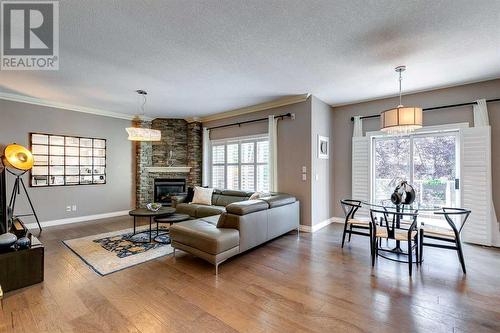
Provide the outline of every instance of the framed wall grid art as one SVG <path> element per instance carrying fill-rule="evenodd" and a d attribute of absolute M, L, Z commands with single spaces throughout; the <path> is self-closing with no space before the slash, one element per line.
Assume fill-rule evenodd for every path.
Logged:
<path fill-rule="evenodd" d="M 80 185 L 106 184 L 106 140 L 97 138 L 47 134 L 41 133 L 30 133 L 31 150 L 34 157 L 34 165 L 31 171 L 30 180 L 30 186 L 35 187 Z"/>

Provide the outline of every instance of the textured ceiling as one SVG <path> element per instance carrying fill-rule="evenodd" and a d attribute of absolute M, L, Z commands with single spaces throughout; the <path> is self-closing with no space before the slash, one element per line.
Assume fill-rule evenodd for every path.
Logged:
<path fill-rule="evenodd" d="M 141 88 L 149 91 L 148 116 L 175 117 L 202 116 L 264 102 L 288 95 L 311 93 L 330 104 L 335 105 L 394 95 L 397 91 L 397 78 L 393 68 L 401 64 L 407 65 L 403 87 L 406 92 L 423 90 L 500 77 L 500 0 L 363 1 L 253 0 L 178 0 L 174 1 L 102 0 L 60 0 L 60 71 L 0 71 L 0 92 L 19 94 L 57 102 L 135 115 L 139 105 L 134 90 Z"/>

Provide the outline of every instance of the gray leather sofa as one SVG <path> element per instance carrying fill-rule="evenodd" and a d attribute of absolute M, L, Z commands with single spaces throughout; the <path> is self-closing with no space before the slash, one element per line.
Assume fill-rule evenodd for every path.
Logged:
<path fill-rule="evenodd" d="M 203 259 L 215 265 L 217 275 L 219 264 L 231 257 L 236 255 L 293 230 L 298 230 L 300 222 L 299 203 L 294 196 L 283 194 L 274 194 L 268 197 L 252 200 L 237 201 L 228 204 L 220 215 L 206 216 L 176 224 L 170 227 L 171 244 L 174 248 L 174 256 L 177 249 L 183 250 Z M 195 207 L 190 212 L 195 216 L 202 215 L 200 209 L 206 207 Z M 177 207 L 183 212 L 189 211 L 185 206 L 194 204 L 186 204 L 182 205 L 178 203 Z M 233 199 L 223 198 L 229 200 Z"/>

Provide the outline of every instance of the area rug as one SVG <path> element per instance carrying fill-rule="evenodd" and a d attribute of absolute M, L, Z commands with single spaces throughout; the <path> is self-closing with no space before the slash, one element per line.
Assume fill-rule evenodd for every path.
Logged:
<path fill-rule="evenodd" d="M 134 240 L 145 241 L 149 239 L 149 234 L 144 232 L 137 234 L 130 239 L 134 230 L 131 228 L 122 230 L 63 241 L 64 244 L 77 255 L 99 275 L 104 276 L 148 261 L 153 260 L 172 253 L 174 249 L 168 244 L 164 244 L 155 242 L 147 243 L 134 242 Z M 160 240 L 169 242 L 170 240 L 168 235 L 160 235 Z M 137 227 L 137 232 L 149 230 L 149 226 Z M 160 227 L 160 234 L 166 230 Z M 153 231 L 152 237 L 156 237 L 156 231 Z"/>

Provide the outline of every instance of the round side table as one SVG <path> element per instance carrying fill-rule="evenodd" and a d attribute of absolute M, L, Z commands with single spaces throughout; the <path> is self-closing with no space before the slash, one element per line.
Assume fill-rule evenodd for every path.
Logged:
<path fill-rule="evenodd" d="M 129 211 L 129 215 L 134 217 L 133 233 L 130 237 L 130 240 L 137 243 L 147 243 L 147 241 L 140 241 L 132 240 L 132 237 L 138 234 L 144 233 L 148 231 L 144 231 L 136 234 L 136 222 L 138 217 L 144 217 L 149 218 L 149 238 L 149 242 L 152 242 L 152 221 L 154 217 L 166 216 L 171 215 L 175 213 L 175 208 L 169 207 L 162 207 L 157 211 L 151 211 L 146 208 L 140 208 Z"/>
<path fill-rule="evenodd" d="M 188 214 L 174 213 L 174 214 L 163 216 L 159 216 L 154 218 L 156 225 L 157 235 L 154 239 L 154 241 L 159 243 L 168 244 L 170 243 L 170 238 L 166 241 L 161 240 L 157 239 L 159 236 L 163 236 L 170 233 L 169 232 L 169 231 L 159 234 L 159 229 L 158 225 L 161 223 L 169 223 L 171 227 L 173 225 L 172 224 L 185 221 L 191 219 L 191 218 Z"/>

